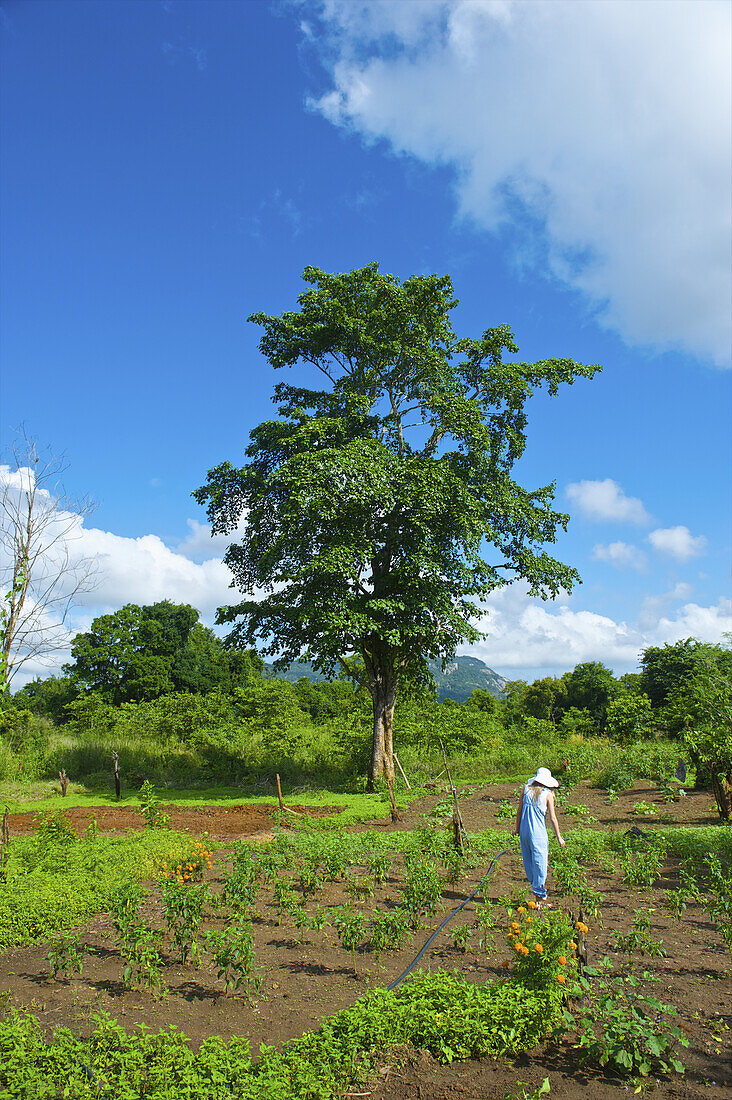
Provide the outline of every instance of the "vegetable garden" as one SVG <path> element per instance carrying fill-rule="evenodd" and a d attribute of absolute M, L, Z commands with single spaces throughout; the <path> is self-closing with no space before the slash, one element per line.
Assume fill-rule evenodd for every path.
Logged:
<path fill-rule="evenodd" d="M 3 869 L 0 977 L 8 1014 L 0 1031 L 2 1096 L 227 1097 L 372 1097 L 534 1096 L 543 1088 L 558 1096 L 611 1096 L 640 1089 L 661 1096 L 723 1096 L 729 1084 L 732 833 L 716 822 L 709 793 L 638 780 L 625 790 L 601 790 L 584 783 L 558 794 L 567 847 L 551 851 L 553 909 L 536 911 L 525 882 L 508 808 L 515 807 L 517 786 L 504 783 L 460 788 L 460 807 L 468 830 L 464 855 L 453 846 L 451 797 L 420 791 L 396 826 L 383 819 L 344 826 L 334 817 L 280 816 L 266 834 L 218 841 L 149 825 L 120 835 L 102 833 L 95 819 L 77 836 L 62 813 L 36 816 L 36 830 L 11 842 Z M 443 928 L 412 974 L 392 992 L 385 990 L 407 967 L 430 934 L 479 884 L 478 894 Z M 162 810 L 148 792 L 148 819 L 159 825 Z M 509 849 L 486 878 L 487 865 L 501 849 Z M 384 814 L 375 794 L 371 812 Z"/>

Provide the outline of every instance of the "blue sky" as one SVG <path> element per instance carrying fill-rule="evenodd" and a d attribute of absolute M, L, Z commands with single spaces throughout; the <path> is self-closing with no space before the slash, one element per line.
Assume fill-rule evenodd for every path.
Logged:
<path fill-rule="evenodd" d="M 305 264 L 344 271 L 378 259 L 383 271 L 450 273 L 460 302 L 453 321 L 460 335 L 478 336 L 489 324 L 510 323 L 525 359 L 564 355 L 605 367 L 596 380 L 530 403 L 529 446 L 517 473 L 530 488 L 557 479 L 557 499 L 574 517 L 558 555 L 580 569 L 584 583 L 570 598 L 545 606 L 514 586 L 489 601 L 485 640 L 471 650 L 504 675 L 534 678 L 596 658 L 627 672 L 641 647 L 692 635 L 716 641 L 730 628 L 730 385 L 728 4 L 714 0 L 536 5 L 519 0 L 309 0 L 287 3 L 180 0 L 6 3 L 0 3 L 3 73 L 1 443 L 7 447 L 18 424 L 69 458 L 68 488 L 94 497 L 99 506 L 79 529 L 78 550 L 98 557 L 101 583 L 76 607 L 72 633 L 102 610 L 166 597 L 195 604 L 208 622 L 227 596 L 227 575 L 191 494 L 218 460 L 240 460 L 250 429 L 269 414 L 273 374 L 257 351 L 258 333 L 245 316 L 293 308 Z"/>

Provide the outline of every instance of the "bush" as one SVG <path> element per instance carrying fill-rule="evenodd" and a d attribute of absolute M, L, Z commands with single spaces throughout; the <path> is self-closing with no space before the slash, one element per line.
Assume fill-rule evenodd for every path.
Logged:
<path fill-rule="evenodd" d="M 6 880 L 0 896 L 0 950 L 45 939 L 60 929 L 72 927 L 108 907 L 114 891 L 124 882 L 149 877 L 160 870 L 164 862 L 173 860 L 190 845 L 190 837 L 165 831 L 149 830 L 123 838 L 100 837 L 93 828 L 81 840 L 75 836 L 60 813 L 46 817 L 36 836 L 13 840 L 6 868 Z"/>

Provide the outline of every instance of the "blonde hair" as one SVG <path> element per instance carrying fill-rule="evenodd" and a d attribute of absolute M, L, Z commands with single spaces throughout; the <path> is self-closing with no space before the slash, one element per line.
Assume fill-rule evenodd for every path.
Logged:
<path fill-rule="evenodd" d="M 539 782 L 535 780 L 530 785 L 531 790 L 530 791 L 532 797 L 535 802 L 538 798 L 542 790 L 549 789 Z"/>

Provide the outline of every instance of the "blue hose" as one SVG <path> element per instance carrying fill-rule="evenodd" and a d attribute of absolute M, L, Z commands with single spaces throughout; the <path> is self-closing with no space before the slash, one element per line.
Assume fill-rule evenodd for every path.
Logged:
<path fill-rule="evenodd" d="M 473 892 L 462 903 L 449 913 L 439 926 L 432 934 L 425 943 L 415 958 L 399 977 L 387 987 L 387 991 L 392 991 L 408 976 L 424 953 L 444 926 L 466 905 L 478 894 L 485 880 L 491 872 L 496 861 L 502 856 L 510 852 L 510 848 L 501 851 L 493 858 L 485 875 Z"/>

